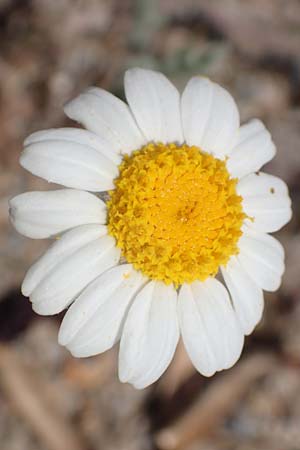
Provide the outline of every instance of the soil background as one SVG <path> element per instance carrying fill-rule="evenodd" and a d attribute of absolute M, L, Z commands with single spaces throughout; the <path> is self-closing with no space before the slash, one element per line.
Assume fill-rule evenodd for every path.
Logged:
<path fill-rule="evenodd" d="M 160 0 L 0 0 L 0 450 L 168 450 L 300 450 L 300 445 L 300 106 L 300 2 L 296 0 Z M 286 271 L 280 291 L 267 295 L 263 320 L 246 342 L 245 350 L 238 364 L 232 369 L 208 379 L 195 372 L 180 345 L 173 363 L 159 382 L 141 392 L 117 380 L 117 348 L 95 358 L 74 359 L 56 343 L 60 317 L 39 317 L 32 312 L 29 301 L 20 295 L 20 284 L 27 268 L 47 248 L 48 242 L 23 238 L 14 231 L 8 222 L 7 203 L 12 196 L 27 190 L 49 189 L 48 183 L 27 173 L 17 164 L 24 138 L 35 130 L 71 125 L 62 112 L 62 105 L 90 85 L 100 86 L 123 98 L 122 78 L 125 70 L 132 65 L 162 70 L 181 90 L 191 75 L 204 74 L 228 88 L 237 100 L 243 123 L 254 116 L 262 119 L 270 129 L 278 149 L 277 156 L 265 169 L 281 177 L 288 183 L 293 201 L 294 220 L 278 234 L 286 249 Z"/>

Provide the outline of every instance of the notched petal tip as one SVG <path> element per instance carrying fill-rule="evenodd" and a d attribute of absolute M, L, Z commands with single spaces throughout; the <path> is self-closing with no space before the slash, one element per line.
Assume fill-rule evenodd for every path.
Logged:
<path fill-rule="evenodd" d="M 179 293 L 179 316 L 181 331 L 183 338 L 183 342 L 192 361 L 198 371 L 205 376 L 212 376 L 215 372 L 227 369 L 234 365 L 240 356 L 243 348 L 244 338 L 228 296 L 228 292 L 220 282 L 213 278 L 209 278 L 203 282 L 195 282 L 188 286 L 183 286 Z"/>
<path fill-rule="evenodd" d="M 218 158 L 222 159 L 230 153 L 234 145 L 240 122 L 238 108 L 231 94 L 222 87 L 208 79 L 200 77 L 193 77 L 187 84 L 182 94 L 181 101 L 181 112 L 183 128 L 183 134 L 188 145 L 195 145 L 205 151 L 214 155 Z"/>
<path fill-rule="evenodd" d="M 124 77 L 124 85 L 126 97 L 132 113 L 140 129 L 148 142 L 154 141 L 164 143 L 178 142 L 182 144 L 183 140 L 180 107 L 180 96 L 178 90 L 165 75 L 157 71 L 137 68 L 127 70 Z"/>

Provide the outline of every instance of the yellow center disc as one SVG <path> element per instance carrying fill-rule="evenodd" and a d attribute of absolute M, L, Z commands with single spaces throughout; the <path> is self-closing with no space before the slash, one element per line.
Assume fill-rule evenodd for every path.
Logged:
<path fill-rule="evenodd" d="M 216 274 L 220 265 L 226 264 L 231 256 L 238 253 L 237 242 L 242 233 L 241 228 L 245 215 L 242 208 L 242 198 L 236 194 L 236 179 L 230 179 L 225 162 L 221 161 L 193 146 L 170 144 L 156 144 L 149 144 L 125 157 L 119 168 L 119 176 L 115 181 L 115 190 L 111 191 L 108 206 L 108 229 L 110 234 L 115 237 L 117 244 L 126 260 L 151 279 L 163 281 L 168 284 L 172 282 L 177 286 L 185 282 L 189 283 L 196 280 L 203 280 Z"/>

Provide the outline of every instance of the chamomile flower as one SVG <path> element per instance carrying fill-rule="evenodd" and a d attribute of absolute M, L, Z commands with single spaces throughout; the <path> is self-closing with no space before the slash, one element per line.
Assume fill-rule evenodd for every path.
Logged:
<path fill-rule="evenodd" d="M 125 73 L 125 93 L 129 105 L 100 88 L 90 88 L 66 105 L 65 111 L 68 117 L 80 123 L 87 129 L 70 128 L 52 129 L 34 133 L 25 140 L 25 148 L 20 159 L 21 165 L 33 174 L 67 187 L 46 192 L 26 192 L 12 199 L 10 203 L 11 221 L 20 233 L 31 238 L 57 238 L 48 250 L 27 272 L 22 287 L 23 294 L 29 297 L 36 312 L 43 315 L 57 314 L 68 307 L 59 332 L 59 342 L 80 358 L 105 352 L 120 340 L 119 365 L 119 379 L 141 389 L 156 381 L 166 369 L 173 357 L 180 335 L 196 369 L 206 377 L 232 366 L 240 356 L 245 336 L 252 332 L 263 313 L 263 290 L 274 291 L 279 287 L 284 269 L 284 252 L 280 243 L 268 234 L 278 230 L 291 219 L 291 204 L 286 184 L 278 178 L 259 171 L 263 165 L 275 156 L 275 148 L 269 133 L 259 119 L 240 126 L 239 115 L 235 102 L 228 92 L 208 79 L 196 76 L 189 81 L 181 95 L 162 73 L 141 69 L 131 69 Z M 96 195 L 108 191 L 105 196 Z"/>

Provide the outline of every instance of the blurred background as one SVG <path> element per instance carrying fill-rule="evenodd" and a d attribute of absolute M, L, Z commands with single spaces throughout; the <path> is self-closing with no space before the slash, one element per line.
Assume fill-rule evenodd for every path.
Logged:
<path fill-rule="evenodd" d="M 300 0 L 58 0 L 0 0 L 0 391 L 0 450 L 168 450 L 177 448 L 187 450 L 300 450 L 300 214 Z M 30 303 L 20 295 L 20 284 L 27 268 L 45 249 L 49 243 L 22 238 L 8 225 L 7 202 L 10 197 L 27 190 L 47 189 L 47 183 L 26 173 L 17 165 L 23 139 L 30 133 L 39 129 L 71 125 L 62 112 L 62 105 L 89 85 L 97 85 L 123 97 L 122 79 L 124 70 L 132 65 L 162 70 L 181 90 L 191 75 L 205 74 L 229 89 L 237 101 L 243 122 L 252 117 L 260 117 L 270 129 L 278 149 L 277 157 L 265 169 L 283 178 L 289 185 L 293 202 L 294 216 L 292 222 L 278 235 L 285 246 L 287 270 L 280 291 L 266 297 L 265 315 L 254 334 L 246 339 L 246 347 L 240 362 L 231 370 L 207 380 L 193 370 L 181 345 L 171 366 L 159 382 L 143 391 L 119 383 L 116 373 L 117 349 L 93 358 L 75 360 L 57 344 L 57 332 L 61 317 L 38 317 L 31 312 Z"/>

